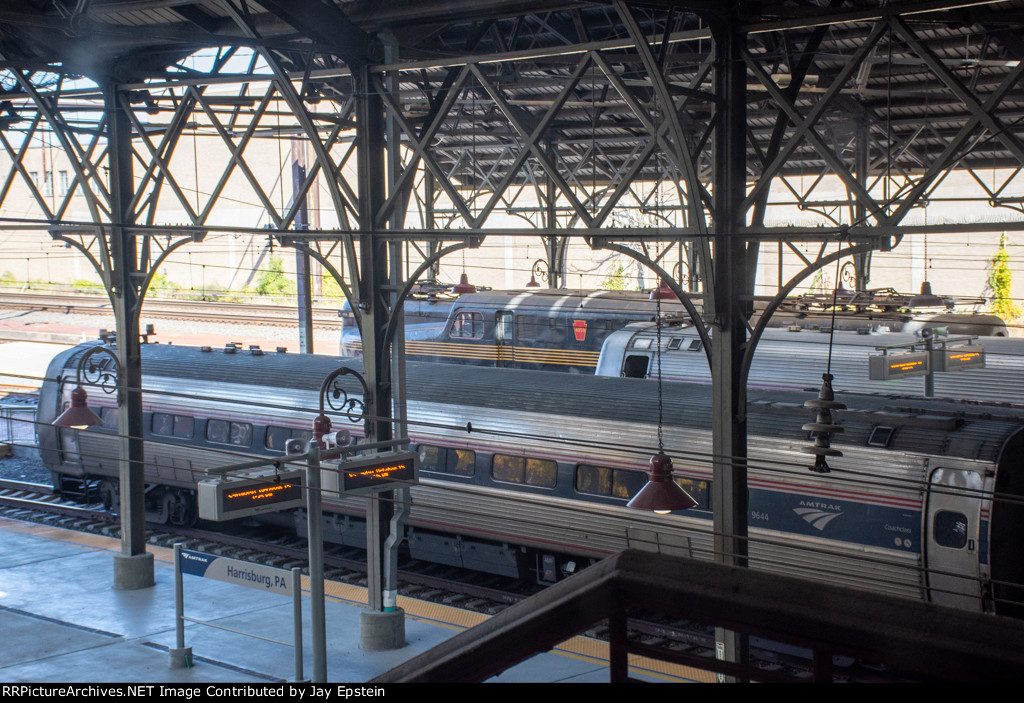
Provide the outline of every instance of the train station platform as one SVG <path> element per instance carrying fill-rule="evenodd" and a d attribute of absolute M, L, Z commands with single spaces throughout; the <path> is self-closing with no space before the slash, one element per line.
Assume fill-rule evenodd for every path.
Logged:
<path fill-rule="evenodd" d="M 120 548 L 116 539 L 66 530 L 58 527 L 0 518 L 0 631 L 1 635 L 0 680 L 5 684 L 161 684 L 179 689 L 220 684 L 285 687 L 296 680 L 294 661 L 292 600 L 286 596 L 192 575 L 184 574 L 185 616 L 204 623 L 187 622 L 185 644 L 192 649 L 193 660 L 190 668 L 171 668 L 169 649 L 176 647 L 173 550 L 149 545 L 155 560 L 155 587 L 134 591 L 114 591 L 112 557 Z M 365 589 L 331 582 L 326 585 L 327 673 L 330 684 L 362 684 L 485 619 L 485 615 L 409 598 L 399 598 L 399 606 L 405 610 L 406 647 L 389 651 L 365 651 L 359 648 L 359 618 L 366 605 Z M 491 680 L 498 683 L 609 682 L 607 645 L 602 641 L 576 636 L 556 649 L 532 658 Z M 686 681 L 669 663 L 637 661 L 629 675 L 648 681 Z M 308 583 L 303 576 L 304 675 L 311 677 Z"/>

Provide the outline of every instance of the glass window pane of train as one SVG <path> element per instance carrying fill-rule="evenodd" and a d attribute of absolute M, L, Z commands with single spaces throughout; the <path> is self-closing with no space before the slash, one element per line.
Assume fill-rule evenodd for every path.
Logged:
<path fill-rule="evenodd" d="M 447 453 L 447 458 L 446 467 L 448 473 L 463 476 L 473 476 L 475 472 L 475 452 L 467 449 L 449 449 Z"/>
<path fill-rule="evenodd" d="M 484 323 L 483 314 L 479 312 L 461 312 L 457 314 L 450 331 L 450 337 L 469 339 L 481 339 L 484 334 Z"/>
<path fill-rule="evenodd" d="M 599 495 L 611 495 L 612 469 L 585 464 L 581 464 L 576 467 L 575 485 L 577 492 Z"/>
<path fill-rule="evenodd" d="M 515 320 L 517 340 L 521 342 L 526 341 L 535 341 L 541 338 L 546 332 L 548 327 L 546 318 L 540 318 L 535 316 L 519 315 Z"/>
<path fill-rule="evenodd" d="M 611 495 L 619 498 L 630 499 L 643 488 L 647 481 L 648 476 L 646 472 L 639 471 L 619 470 L 613 471 L 613 483 Z"/>
<path fill-rule="evenodd" d="M 418 459 L 420 470 L 439 472 L 443 472 L 445 467 L 441 464 L 442 451 L 440 447 L 420 444 L 418 448 Z"/>
<path fill-rule="evenodd" d="M 284 452 L 286 443 L 291 436 L 291 429 L 282 427 L 272 426 L 268 426 L 266 430 L 265 448 L 272 451 Z"/>
<path fill-rule="evenodd" d="M 627 378 L 646 378 L 650 362 L 650 357 L 639 355 L 630 355 L 626 357 L 623 368 L 622 375 Z"/>
<path fill-rule="evenodd" d="M 207 421 L 206 438 L 210 442 L 226 444 L 228 443 L 230 428 L 230 423 L 223 420 L 212 419 Z"/>
<path fill-rule="evenodd" d="M 527 458 L 525 465 L 525 483 L 528 485 L 551 488 L 556 486 L 557 479 L 557 466 L 554 461 L 531 458 Z"/>
<path fill-rule="evenodd" d="M 673 481 L 678 485 L 692 497 L 698 503 L 693 509 L 711 511 L 710 482 L 706 481 L 675 477 Z"/>
<path fill-rule="evenodd" d="M 252 425 L 247 423 L 242 423 L 232 422 L 230 429 L 230 444 L 238 446 L 250 446 L 252 441 Z"/>
<path fill-rule="evenodd" d="M 939 511 L 934 515 L 933 534 L 935 540 L 938 545 L 955 549 L 960 549 L 966 546 L 968 538 L 968 520 L 965 514 L 952 511 Z"/>
<path fill-rule="evenodd" d="M 195 421 L 192 416 L 182 415 L 174 415 L 174 427 L 173 431 L 175 437 L 184 438 L 192 438 L 194 435 L 194 427 Z"/>
<path fill-rule="evenodd" d="M 173 436 L 174 430 L 174 419 L 173 415 L 166 413 L 152 413 L 151 431 L 154 435 L 163 436 Z"/>
<path fill-rule="evenodd" d="M 107 406 L 100 408 L 100 416 L 103 421 L 102 429 L 114 431 L 118 431 L 119 427 L 119 408 L 115 406 Z"/>
<path fill-rule="evenodd" d="M 291 438 L 300 440 L 304 446 L 307 446 L 312 437 L 312 431 L 304 429 L 292 429 Z"/>
<path fill-rule="evenodd" d="M 883 447 L 883 448 L 888 446 L 895 432 L 895 428 L 889 426 L 877 425 L 872 430 L 867 441 L 868 446 Z"/>
<path fill-rule="evenodd" d="M 500 481 L 516 483 L 524 483 L 525 457 L 495 454 L 492 459 L 491 475 L 493 479 Z"/>

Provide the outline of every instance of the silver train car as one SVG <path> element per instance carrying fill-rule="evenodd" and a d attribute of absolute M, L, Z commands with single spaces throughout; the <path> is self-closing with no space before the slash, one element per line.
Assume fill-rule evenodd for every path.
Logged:
<path fill-rule="evenodd" d="M 666 450 L 673 460 L 676 480 L 697 500 L 697 508 L 664 517 L 630 510 L 624 504 L 643 484 L 657 438 L 658 386 L 641 380 L 425 364 L 408 364 L 409 437 L 420 458 L 420 484 L 411 488 L 412 506 L 405 543 L 411 557 L 550 582 L 625 547 L 641 548 L 705 559 L 712 559 L 710 386 L 700 384 L 668 383 L 661 402 Z M 752 567 L 980 611 L 1024 615 L 1024 564 L 1016 548 L 1024 530 L 1023 407 L 991 406 L 857 394 L 839 395 L 849 408 L 837 414 L 844 431 L 832 441 L 844 456 L 830 459 L 831 474 L 810 473 L 809 436 L 800 428 L 814 417 L 803 405 L 812 393 L 751 388 L 749 400 L 749 554 Z M 193 518 L 196 485 L 212 469 L 257 456 L 283 456 L 286 440 L 308 439 L 322 381 L 340 364 L 336 359 L 311 355 L 231 353 L 161 345 L 143 345 L 143 370 L 147 504 L 151 519 L 178 523 Z M 89 347 L 85 344 L 55 358 L 39 397 L 39 444 L 59 491 L 88 490 L 116 498 L 117 452 L 114 397 L 92 388 L 89 402 L 110 425 L 90 430 L 61 430 L 49 424 L 68 402 L 80 357 Z M 326 539 L 364 547 L 365 497 L 326 500 Z M 270 516 L 301 531 L 306 519 L 299 510 Z"/>
<path fill-rule="evenodd" d="M 834 335 L 812 330 L 768 328 L 764 333 L 755 350 L 748 378 L 748 388 L 806 389 L 819 387 L 831 351 L 831 368 L 835 390 L 920 396 L 925 394 L 925 376 L 892 377 L 886 380 L 873 380 L 870 373 L 871 357 L 881 356 L 880 347 L 914 344 L 917 351 L 925 350 L 925 339 L 908 333 L 870 330 L 836 330 Z M 658 329 L 654 323 L 636 323 L 612 334 L 605 340 L 595 373 L 600 376 L 656 379 L 659 373 L 664 381 L 711 383 L 708 360 L 698 334 L 693 328 L 675 323 L 662 324 L 660 356 L 658 352 Z M 970 343 L 973 348 L 983 347 L 984 367 L 936 372 L 932 375 L 934 397 L 993 402 L 1024 403 L 1024 338 L 998 337 L 981 337 Z M 967 342 L 963 336 L 934 337 L 933 346 L 939 350 L 951 338 L 948 349 L 962 349 Z M 896 348 L 888 353 L 895 354 L 909 350 Z"/>

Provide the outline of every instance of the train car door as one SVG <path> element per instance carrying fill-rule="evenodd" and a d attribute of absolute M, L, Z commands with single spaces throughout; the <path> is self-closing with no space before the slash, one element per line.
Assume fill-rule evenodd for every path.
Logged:
<path fill-rule="evenodd" d="M 964 609 L 981 610 L 982 596 L 979 547 L 983 478 L 979 471 L 939 468 L 931 473 L 928 490 L 925 555 L 926 577 L 930 601 L 936 604 Z"/>
<path fill-rule="evenodd" d="M 497 367 L 515 367 L 514 326 L 514 313 L 509 310 L 501 310 L 495 312 L 495 329 L 496 363 Z"/>

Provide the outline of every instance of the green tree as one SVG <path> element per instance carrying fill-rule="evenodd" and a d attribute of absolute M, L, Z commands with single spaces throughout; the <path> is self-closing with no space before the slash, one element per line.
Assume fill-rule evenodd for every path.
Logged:
<path fill-rule="evenodd" d="M 615 265 L 600 286 L 606 290 L 615 290 L 617 291 L 626 290 L 628 283 L 628 279 L 625 268 L 621 262 L 615 263 Z"/>
<path fill-rule="evenodd" d="M 1012 279 L 1012 274 L 1009 263 L 1010 258 L 1006 248 L 1006 237 L 1005 233 L 1001 236 L 999 250 L 991 262 L 991 268 L 989 276 L 989 285 L 993 292 L 991 307 L 992 311 L 1007 322 L 1013 321 L 1021 315 L 1021 308 L 1014 301 L 1011 295 Z"/>
<path fill-rule="evenodd" d="M 271 257 L 268 263 L 268 268 L 263 270 L 256 283 L 255 289 L 259 295 L 272 296 L 290 296 L 296 294 L 296 284 L 285 275 L 283 260 L 279 257 Z"/>

